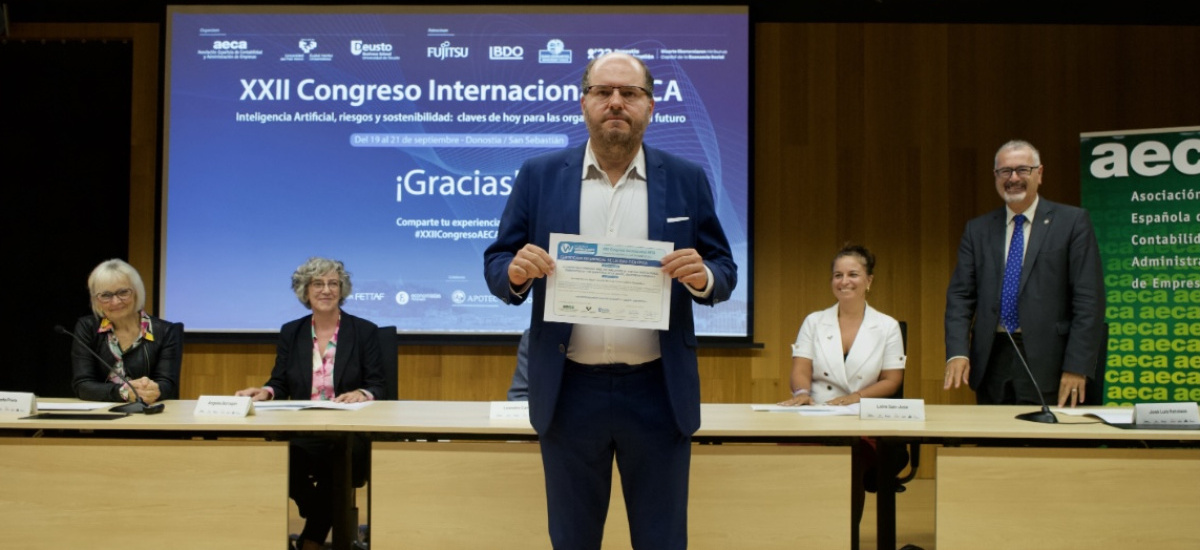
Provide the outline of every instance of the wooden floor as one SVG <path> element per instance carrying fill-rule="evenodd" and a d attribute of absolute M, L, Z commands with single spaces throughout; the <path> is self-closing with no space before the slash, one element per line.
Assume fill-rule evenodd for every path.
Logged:
<path fill-rule="evenodd" d="M 910 543 L 926 550 L 933 550 L 935 546 L 935 510 L 934 506 L 935 490 L 935 480 L 917 479 L 909 482 L 906 492 L 896 495 L 897 517 L 897 548 Z M 878 550 L 875 543 L 876 527 L 875 529 L 874 495 L 868 494 L 865 504 L 860 537 L 860 550 Z M 289 522 L 289 532 L 295 534 L 301 531 L 305 521 L 299 517 L 294 504 L 292 504 Z M 365 489 L 361 489 L 357 491 L 359 511 L 362 515 L 361 523 L 365 523 L 367 506 Z"/>

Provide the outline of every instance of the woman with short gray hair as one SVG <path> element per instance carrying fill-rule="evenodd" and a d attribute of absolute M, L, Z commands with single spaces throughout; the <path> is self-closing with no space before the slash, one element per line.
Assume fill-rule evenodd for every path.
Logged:
<path fill-rule="evenodd" d="M 315 256 L 298 267 L 291 277 L 292 289 L 298 300 L 313 313 L 282 325 L 274 367 L 268 382 L 261 388 L 252 387 L 236 392 L 237 396 L 249 396 L 255 401 L 277 399 L 326 400 L 344 403 L 363 402 L 385 397 L 385 380 L 382 351 L 379 346 L 377 325 L 340 310 L 351 290 L 350 275 L 340 261 Z M 289 494 L 307 521 L 295 547 L 306 550 L 321 548 L 330 532 L 335 514 L 333 506 L 333 444 L 326 438 L 297 438 L 289 444 Z M 357 479 L 365 476 L 368 454 L 366 438 L 358 436 L 352 438 L 352 476 Z"/>

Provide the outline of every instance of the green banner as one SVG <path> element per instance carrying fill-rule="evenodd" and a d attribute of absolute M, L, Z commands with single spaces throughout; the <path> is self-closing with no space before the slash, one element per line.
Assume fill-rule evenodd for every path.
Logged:
<path fill-rule="evenodd" d="M 1200 401 L 1200 127 L 1081 134 L 1082 205 L 1089 210 L 1096 231 L 1104 267 L 1107 320 L 1109 327 L 1105 380 L 1105 405 L 1127 406 L 1135 403 Z"/>

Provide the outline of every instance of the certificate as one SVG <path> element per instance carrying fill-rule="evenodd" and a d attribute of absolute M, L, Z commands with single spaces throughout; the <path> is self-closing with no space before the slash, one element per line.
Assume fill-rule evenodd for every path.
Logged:
<path fill-rule="evenodd" d="M 661 259 L 675 249 L 673 243 L 668 242 L 592 237 L 551 233 L 549 253 L 556 263 L 555 273 L 547 278 L 544 317 L 546 321 L 665 330 L 669 327 L 671 279 L 661 271 Z"/>

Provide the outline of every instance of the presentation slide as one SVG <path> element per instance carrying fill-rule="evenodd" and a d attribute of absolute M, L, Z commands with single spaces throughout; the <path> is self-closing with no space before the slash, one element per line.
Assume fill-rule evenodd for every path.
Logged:
<path fill-rule="evenodd" d="M 653 72 L 656 107 L 644 142 L 696 162 L 706 168 L 720 217 L 739 266 L 739 284 L 730 302 L 694 309 L 699 336 L 749 339 L 749 22 L 746 8 L 686 8 L 440 7 L 365 6 L 351 7 L 176 6 L 168 9 L 161 281 L 162 317 L 185 323 L 189 332 L 226 333 L 271 332 L 307 311 L 290 290 L 290 274 L 310 256 L 343 260 L 354 284 L 343 309 L 404 334 L 437 335 L 519 334 L 529 324 L 530 306 L 507 306 L 491 295 L 483 278 L 483 251 L 493 240 L 515 176 L 524 159 L 587 142 L 580 106 L 582 70 L 597 55 L 617 51 L 639 56 Z"/>

